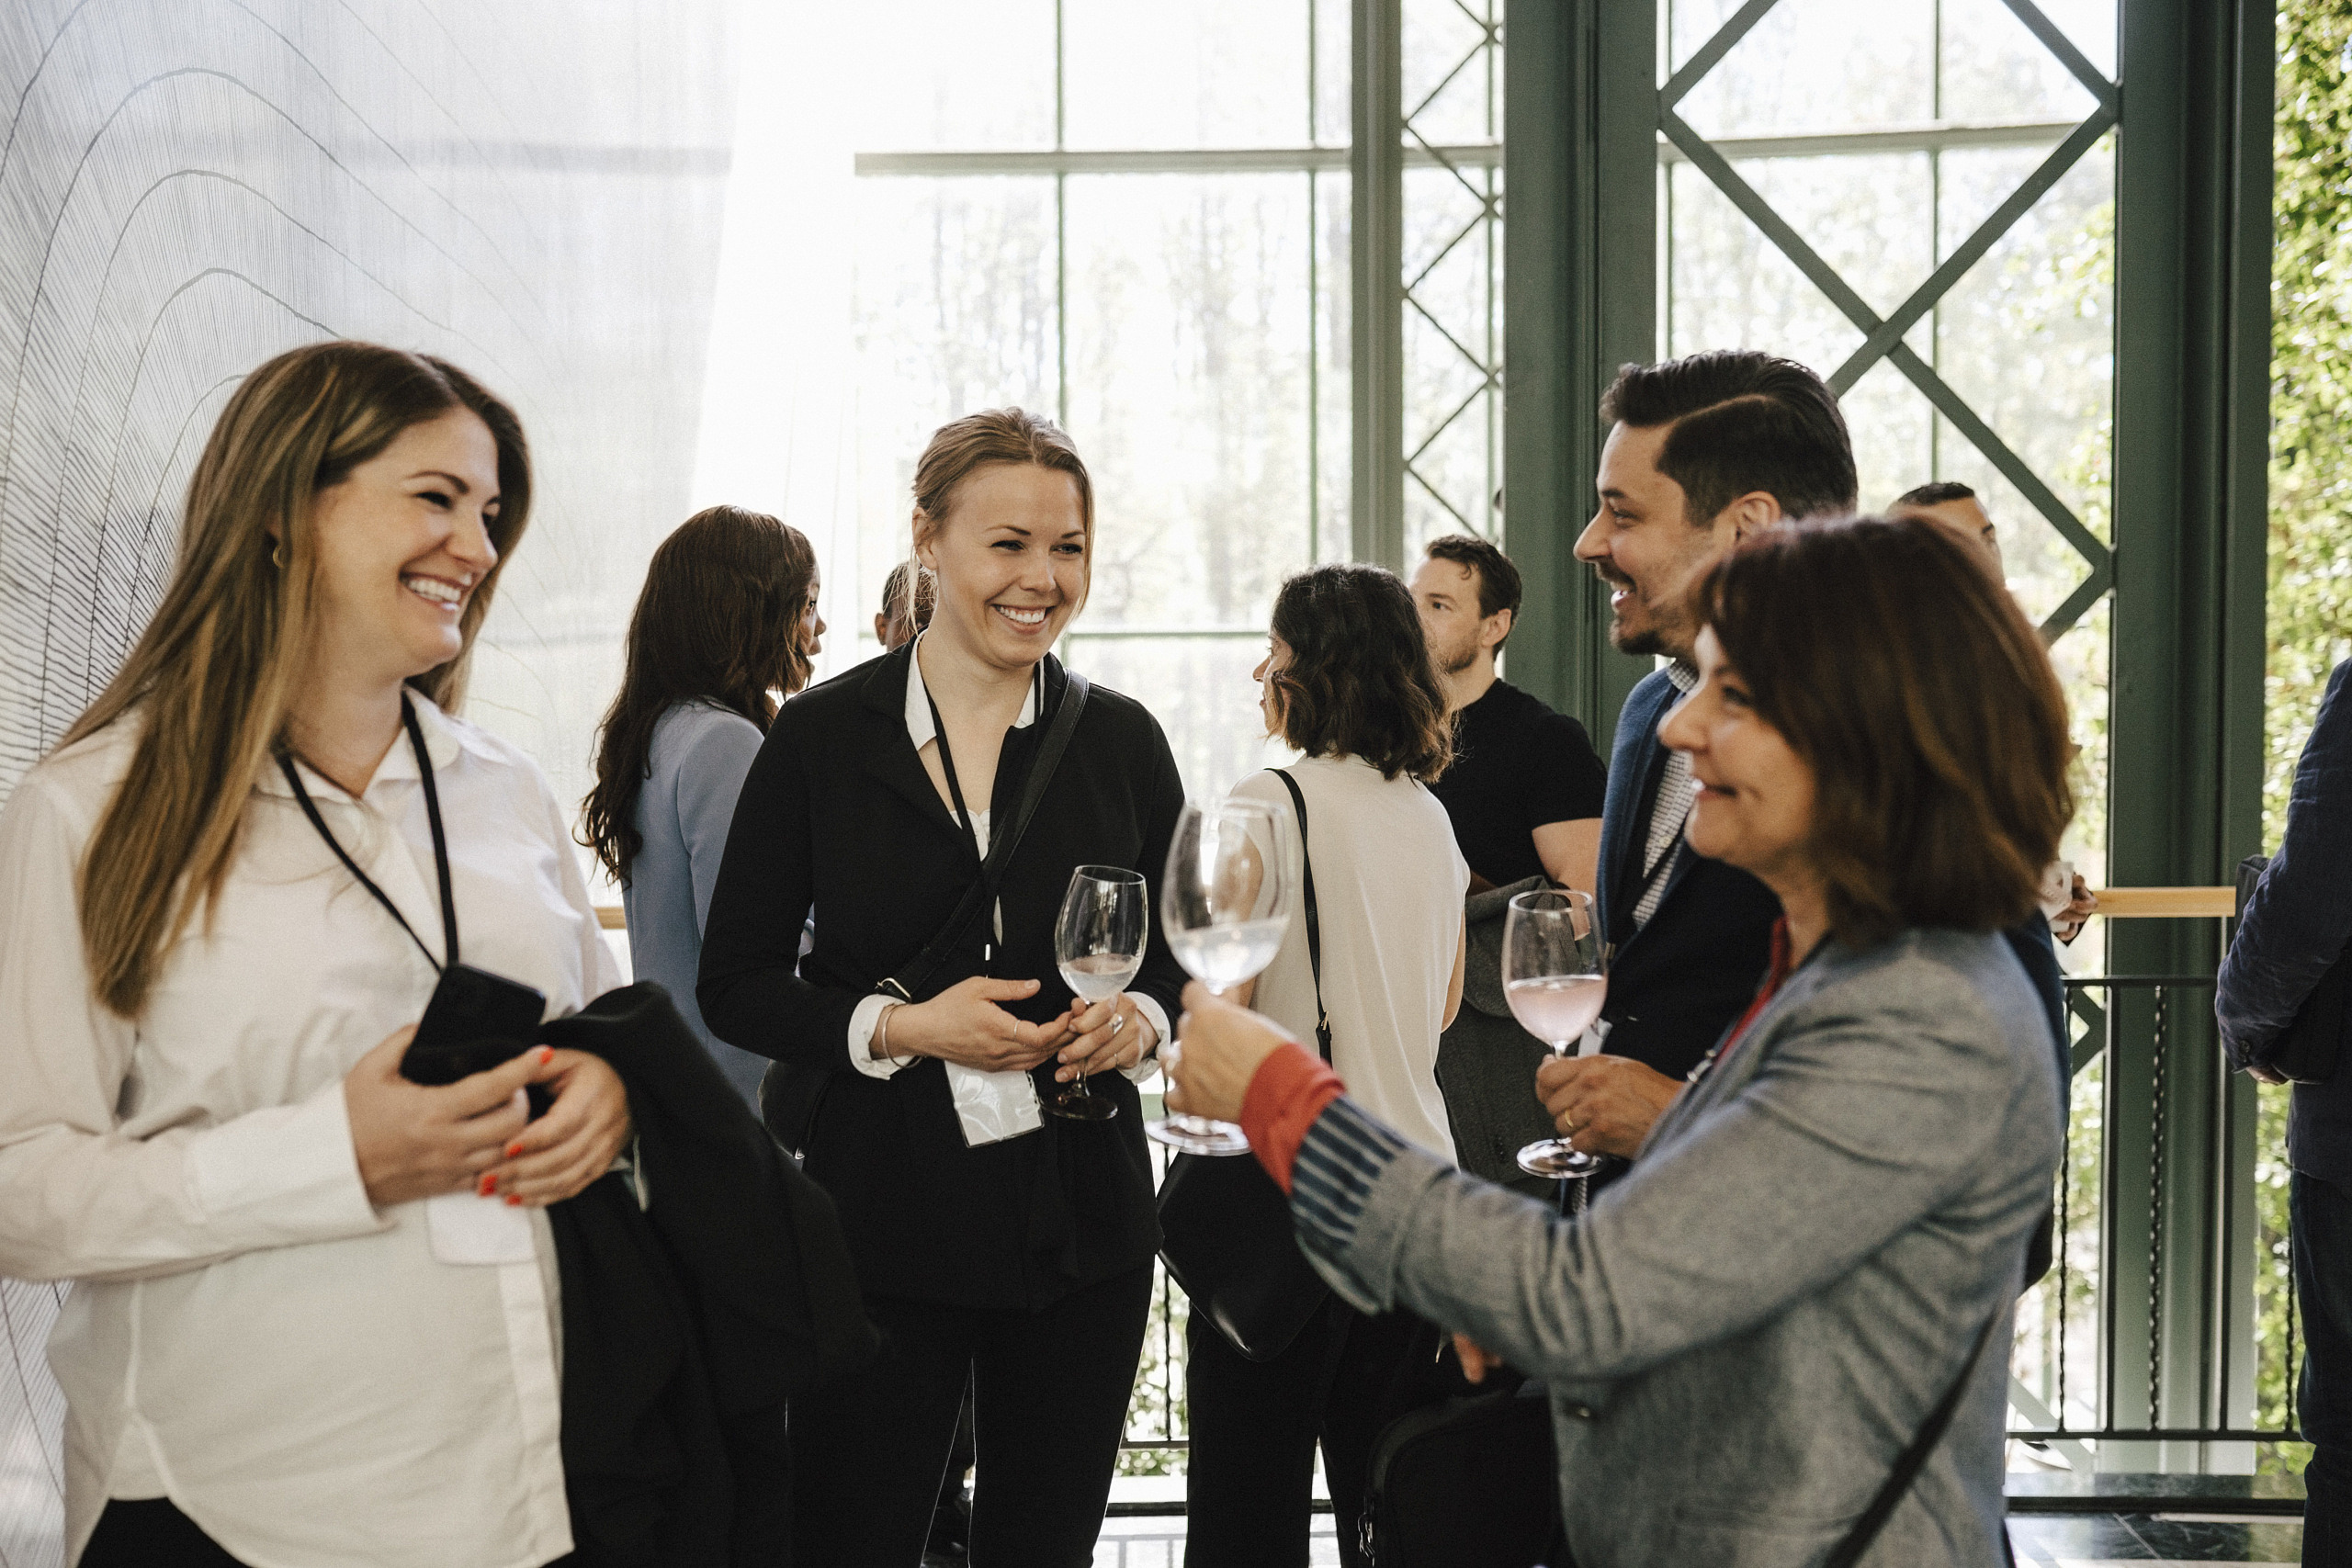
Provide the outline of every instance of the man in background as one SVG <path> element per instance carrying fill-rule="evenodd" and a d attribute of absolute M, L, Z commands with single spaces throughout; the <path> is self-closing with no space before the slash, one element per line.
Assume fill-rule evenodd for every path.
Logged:
<path fill-rule="evenodd" d="M 1947 480 L 1928 482 L 1904 493 L 1888 510 L 1890 515 L 1915 517 L 1942 527 L 1961 543 L 1982 552 L 1996 578 L 2006 582 L 2006 570 L 1996 526 L 1973 489 L 1962 483 Z M 2041 912 L 2049 924 L 2039 928 L 2019 928 L 2046 953 L 2046 961 L 2020 946 L 2018 955 L 2044 994 L 2062 984 L 2052 942 L 2071 944 L 2098 907 L 2086 878 L 2066 861 L 2059 861 L 2047 869 L 2042 891 Z M 2062 999 L 2057 1028 L 2063 1041 L 2065 1034 Z"/>
<path fill-rule="evenodd" d="M 1917 516 L 1944 527 L 1963 542 L 1984 550 L 1988 555 L 1996 579 L 2007 580 L 1996 528 L 1973 487 L 1956 481 L 1943 480 L 1928 482 L 1902 494 L 1888 510 L 1890 515 Z"/>
<path fill-rule="evenodd" d="M 1533 1092 L 1535 1069 L 1550 1052 L 1511 1016 L 1500 980 L 1501 945 L 1510 893 L 1550 881 L 1593 893 L 1606 773 L 1583 726 L 1498 677 L 1496 665 L 1521 603 L 1521 578 L 1510 559 L 1492 543 L 1464 533 L 1432 540 L 1409 584 L 1456 728 L 1454 759 L 1431 789 L 1448 812 L 1457 844 L 1473 874 L 1464 915 L 1467 945 L 1463 1005 L 1441 1037 L 1436 1068 L 1460 1165 L 1475 1174 L 1540 1193 L 1551 1186 L 1519 1170 L 1515 1152 L 1553 1131 L 1550 1117 Z"/>
<path fill-rule="evenodd" d="M 1512 561 L 1492 542 L 1458 533 L 1432 540 L 1409 583 L 1456 728 L 1455 759 L 1431 789 L 1447 809 L 1458 846 L 1478 884 L 1499 888 L 1538 874 L 1589 893 L 1594 891 L 1606 771 L 1582 725 L 1498 677 L 1497 664 L 1521 603 L 1521 579 Z"/>
<path fill-rule="evenodd" d="M 886 653 L 895 651 L 926 627 L 933 613 L 934 587 L 930 576 L 904 560 L 892 568 L 884 585 L 881 606 L 874 617 L 874 633 Z"/>

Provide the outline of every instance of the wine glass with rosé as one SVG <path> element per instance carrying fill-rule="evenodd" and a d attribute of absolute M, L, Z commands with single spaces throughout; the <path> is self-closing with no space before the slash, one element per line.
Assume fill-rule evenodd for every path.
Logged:
<path fill-rule="evenodd" d="M 1514 897 L 1508 907 L 1501 965 L 1506 998 L 1515 1019 L 1531 1033 L 1547 1043 L 1555 1056 L 1566 1056 L 1599 1019 L 1606 998 L 1606 958 L 1590 895 L 1572 889 L 1535 890 Z M 1602 1156 L 1576 1151 L 1566 1139 L 1550 1138 L 1529 1144 L 1519 1151 L 1516 1163 L 1529 1174 L 1582 1181 L 1599 1168 Z"/>

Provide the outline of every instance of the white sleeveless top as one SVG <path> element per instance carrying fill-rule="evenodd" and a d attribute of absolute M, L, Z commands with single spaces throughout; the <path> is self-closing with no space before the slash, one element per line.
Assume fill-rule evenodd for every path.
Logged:
<path fill-rule="evenodd" d="M 1307 804 L 1309 850 L 1317 890 L 1322 953 L 1322 995 L 1333 1030 L 1333 1065 L 1357 1102 L 1402 1135 L 1450 1161 L 1456 1156 L 1434 1066 L 1471 874 L 1455 843 L 1450 818 L 1432 792 L 1407 775 L 1386 780 L 1370 763 L 1350 757 L 1307 759 L 1288 766 Z M 1283 946 L 1259 982 L 1252 1005 L 1314 1048 L 1316 1008 L 1301 894 L 1294 897 L 1294 915 Z M 1287 819 L 1295 814 L 1289 791 L 1271 772 L 1261 772 L 1235 786 L 1235 796 L 1267 802 Z"/>

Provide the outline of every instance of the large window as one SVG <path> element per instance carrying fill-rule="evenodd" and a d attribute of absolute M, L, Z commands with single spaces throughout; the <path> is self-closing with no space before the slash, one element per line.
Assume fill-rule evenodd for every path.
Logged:
<path fill-rule="evenodd" d="M 1351 241 L 1354 15 L 1342 0 L 1177 0 L 1146 8 L 1113 0 L 1048 0 L 974 7 L 929 0 L 895 0 L 869 8 L 867 61 L 888 61 L 859 125 L 853 226 L 856 604 L 869 607 L 906 548 L 914 459 L 937 424 L 973 409 L 1014 403 L 1052 414 L 1070 431 L 1093 472 L 1099 513 L 1093 597 L 1062 649 L 1073 665 L 1150 704 L 1195 795 L 1219 792 L 1261 761 L 1253 683 L 1273 593 L 1285 576 L 1313 562 L 1374 555 L 1355 498 L 1365 462 L 1388 466 L 1403 487 L 1402 545 L 1463 526 L 1498 535 L 1500 423 L 1499 6 L 1413 0 L 1386 22 L 1396 73 L 1394 175 L 1402 240 L 1392 266 L 1369 275 Z M 1360 457 L 1353 439 L 1351 335 L 1367 277 L 1385 277 L 1405 392 L 1398 446 Z"/>
<path fill-rule="evenodd" d="M 1769 348 L 1812 365 L 1838 387 L 1855 446 L 1864 508 L 1877 509 L 1927 479 L 1959 479 L 1975 488 L 1998 526 L 2011 589 L 2051 640 L 2083 750 L 2079 811 L 2067 851 L 2098 886 L 2104 883 L 2110 547 L 2109 478 L 2114 379 L 2115 10 L 2111 0 L 2014 6 L 1996 0 L 1781 1 L 1764 11 L 1729 0 L 1670 0 L 1662 9 L 1659 349 L 1669 355 L 1727 345 Z M 2076 1076 L 2062 1236 L 2072 1268 L 2021 1303 L 2010 1395 L 2021 1417 L 2038 1427 L 2096 1423 L 2098 1379 L 2083 1374 L 2097 1355 L 2104 1061 Z M 2071 1441 L 2064 1460 L 2088 1463 Z"/>

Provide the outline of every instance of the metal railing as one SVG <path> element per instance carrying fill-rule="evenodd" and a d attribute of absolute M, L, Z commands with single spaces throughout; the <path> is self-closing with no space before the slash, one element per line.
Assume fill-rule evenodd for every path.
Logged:
<path fill-rule="evenodd" d="M 2211 1012 L 2212 976 L 2069 976 L 2071 1089 L 2065 1156 L 2054 1185 L 2053 1266 L 2020 1301 L 2011 1366 L 2011 1437 L 2061 1458 L 2080 1472 L 2101 1468 L 2094 1450 L 2110 1444 L 2251 1444 L 2300 1440 L 2291 1425 L 2266 1426 L 2246 1417 L 2261 1358 L 2294 1351 L 2256 1339 L 2250 1263 L 2233 1269 L 2223 1256 L 2234 1240 L 2252 1241 L 2243 1172 L 2251 1156 L 2245 1122 L 2233 1122 L 2227 1066 L 2210 1043 L 2210 1026 L 2186 1027 Z M 1149 1334 L 1129 1416 L 1122 1473 L 1169 1473 L 1186 1443 L 1182 1371 L 1186 1302 L 1163 1270 L 1157 1276 Z M 2134 916 L 2211 918 L 2222 890 L 2153 890 Z M 2197 1418 L 2186 1422 L 2129 1417 L 2178 1408 L 2175 1381 L 2193 1382 Z M 2132 1061 L 2150 1092 L 2130 1105 L 2109 1064 Z M 2199 1351 L 2187 1366 L 2165 1348 L 2182 1337 L 2182 1325 L 2194 1326 Z M 2196 1270 L 2177 1268 L 2183 1230 L 2199 1237 Z M 2174 1171 L 2209 1172 L 2211 1179 L 2185 1186 Z"/>
<path fill-rule="evenodd" d="M 2066 1153 L 2056 1185 L 2052 1269 L 2020 1301 L 2010 1381 L 2013 1438 L 2062 1452 L 2077 1471 L 2096 1467 L 2089 1447 L 2100 1444 L 2256 1444 L 2301 1440 L 2292 1423 L 2293 1348 L 2291 1283 L 2282 1281 L 2289 1331 L 2282 1343 L 2267 1344 L 2256 1331 L 2255 1246 L 2251 1085 L 2235 1083 L 2211 1038 L 2212 976 L 2178 975 L 2068 977 L 2072 1073 Z M 2289 1394 L 2288 1421 L 2270 1427 L 2252 1417 L 2264 1359 L 2274 1354 Z"/>

